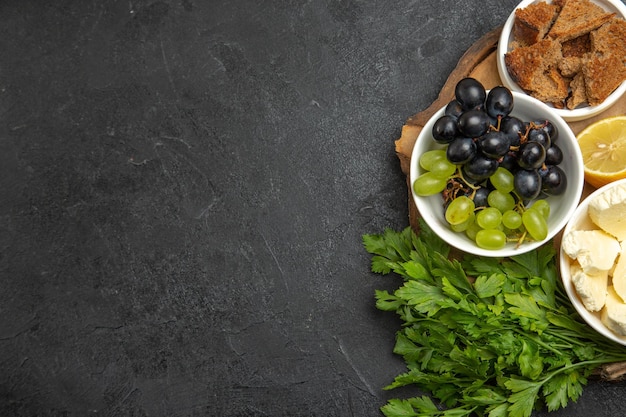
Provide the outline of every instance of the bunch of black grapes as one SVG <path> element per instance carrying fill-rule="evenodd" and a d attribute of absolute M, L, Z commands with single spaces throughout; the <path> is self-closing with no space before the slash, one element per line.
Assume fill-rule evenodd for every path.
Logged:
<path fill-rule="evenodd" d="M 537 120 L 525 121 L 510 114 L 514 106 L 514 97 L 510 90 L 503 86 L 497 86 L 488 92 L 480 82 L 473 78 L 464 78 L 455 86 L 455 98 L 446 106 L 444 114 L 433 124 L 432 135 L 437 143 L 447 145 L 447 160 L 460 167 L 460 172 L 463 180 L 472 185 L 475 189 L 477 185 L 489 186 L 489 179 L 499 167 L 505 168 L 514 175 L 514 192 L 520 200 L 528 202 L 538 198 L 542 193 L 548 195 L 561 195 L 567 187 L 567 179 L 565 173 L 559 166 L 563 159 L 563 153 L 556 143 L 558 138 L 558 130 L 550 120 Z"/>

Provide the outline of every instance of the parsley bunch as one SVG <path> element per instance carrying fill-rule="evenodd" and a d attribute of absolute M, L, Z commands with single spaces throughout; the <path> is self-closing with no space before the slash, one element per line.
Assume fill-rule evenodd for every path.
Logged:
<path fill-rule="evenodd" d="M 404 322 L 397 335 L 394 353 L 403 356 L 408 371 L 398 376 L 385 390 L 413 384 L 433 395 L 391 400 L 380 409 L 386 417 L 458 417 L 471 415 L 494 417 L 529 417 L 533 410 L 545 405 L 549 411 L 557 410 L 578 399 L 589 376 L 599 365 L 626 360 L 626 349 L 600 335 L 582 322 L 569 301 L 558 279 L 554 245 L 545 245 L 537 250 L 505 259 L 467 255 L 461 260 L 450 259 L 448 246 L 421 221 L 419 237 L 408 227 L 400 232 L 389 230 L 380 235 L 363 235 L 363 242 L 367 251 L 372 254 L 372 271 L 380 274 L 397 273 L 404 279 L 403 285 L 393 292 L 376 290 L 376 307 L 382 310 L 396 312 Z"/>

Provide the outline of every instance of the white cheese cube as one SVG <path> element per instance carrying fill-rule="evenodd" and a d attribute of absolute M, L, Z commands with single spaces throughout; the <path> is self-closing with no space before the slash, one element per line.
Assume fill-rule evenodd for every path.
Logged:
<path fill-rule="evenodd" d="M 620 242 L 626 239 L 626 184 L 615 186 L 596 196 L 589 202 L 588 213 L 591 220 L 598 226 L 606 232 L 617 238 Z"/>
<path fill-rule="evenodd" d="M 607 271 L 611 269 L 621 249 L 619 242 L 612 236 L 600 230 L 575 230 L 566 234 L 562 240 L 562 247 L 564 251 L 569 257 L 578 261 L 585 273 L 590 274 L 595 274 L 601 271 Z"/>
<path fill-rule="evenodd" d="M 626 304 L 617 294 L 612 286 L 608 286 L 606 302 L 601 314 L 601 321 L 610 329 L 619 335 L 626 336 Z"/>
<path fill-rule="evenodd" d="M 570 268 L 572 282 L 576 291 L 581 299 L 586 309 L 592 312 L 600 311 L 604 307 L 607 295 L 608 275 L 608 271 L 601 271 L 596 274 L 586 274 L 578 264 L 572 264 Z"/>

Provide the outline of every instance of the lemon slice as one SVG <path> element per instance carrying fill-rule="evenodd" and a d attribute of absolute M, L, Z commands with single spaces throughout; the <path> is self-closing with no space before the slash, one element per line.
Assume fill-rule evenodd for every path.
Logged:
<path fill-rule="evenodd" d="M 584 166 L 585 180 L 594 187 L 599 187 L 619 179 L 626 178 L 626 116 L 616 116 L 600 120 L 586 127 L 583 131 L 579 133 L 577 138 L 582 154 Z"/>

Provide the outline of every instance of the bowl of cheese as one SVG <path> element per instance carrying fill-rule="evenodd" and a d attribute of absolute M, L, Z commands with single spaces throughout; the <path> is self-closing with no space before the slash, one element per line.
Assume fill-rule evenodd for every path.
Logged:
<path fill-rule="evenodd" d="M 560 252 L 560 271 L 565 290 L 573 305 L 582 318 L 594 329 L 613 341 L 626 345 L 626 215 L 626 180 L 620 180 L 608 184 L 596 190 L 581 202 L 563 231 Z"/>

